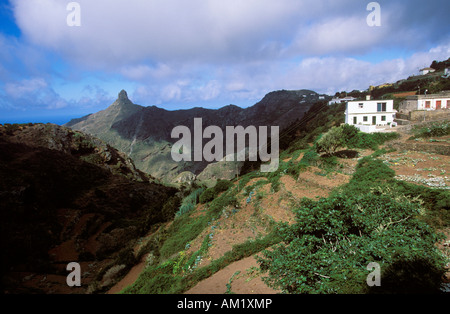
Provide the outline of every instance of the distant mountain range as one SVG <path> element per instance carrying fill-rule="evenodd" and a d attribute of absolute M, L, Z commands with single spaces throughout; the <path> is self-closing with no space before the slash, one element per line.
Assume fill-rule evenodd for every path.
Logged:
<path fill-rule="evenodd" d="M 221 164 L 220 171 L 212 171 L 210 166 L 208 170 L 208 174 L 202 173 L 210 163 L 206 162 L 174 162 L 171 157 L 171 149 L 176 140 L 171 138 L 171 131 L 177 126 L 186 126 L 193 130 L 194 118 L 202 118 L 204 128 L 212 125 L 220 127 L 224 130 L 226 126 L 279 126 L 281 131 L 294 122 L 302 118 L 312 105 L 321 99 L 328 99 L 328 96 L 318 94 L 310 90 L 300 90 L 292 91 L 282 90 L 269 93 L 259 102 L 253 106 L 246 108 L 231 105 L 218 109 L 193 108 L 186 110 L 169 111 L 155 106 L 145 107 L 134 104 L 130 101 L 126 92 L 122 90 L 114 103 L 104 110 L 69 122 L 65 126 L 93 135 L 105 141 L 112 146 L 125 153 L 135 162 L 137 168 L 165 182 L 181 182 L 197 176 L 205 180 L 223 178 L 229 179 L 235 176 L 239 165 L 231 164 L 227 165 Z"/>

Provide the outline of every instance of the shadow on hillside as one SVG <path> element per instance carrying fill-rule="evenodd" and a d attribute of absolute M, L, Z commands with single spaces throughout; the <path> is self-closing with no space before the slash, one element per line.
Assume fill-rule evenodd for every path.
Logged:
<path fill-rule="evenodd" d="M 428 260 L 424 258 L 416 258 L 411 261 L 400 259 L 383 271 L 381 275 L 381 286 L 368 288 L 367 294 L 439 294 L 443 292 L 440 289 L 442 281 L 444 275 L 444 271 L 435 266 Z"/>
<path fill-rule="evenodd" d="M 325 158 L 329 157 L 336 157 L 344 159 L 351 159 L 359 157 L 359 152 L 354 150 L 352 150 L 346 149 L 348 150 L 343 150 L 336 152 L 332 154 L 325 154 L 320 156 Z"/>

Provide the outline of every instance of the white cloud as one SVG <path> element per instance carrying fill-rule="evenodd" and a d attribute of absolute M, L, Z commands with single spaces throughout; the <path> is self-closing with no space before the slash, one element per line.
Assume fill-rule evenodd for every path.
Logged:
<path fill-rule="evenodd" d="M 395 81 L 415 73 L 419 67 L 427 66 L 434 60 L 443 60 L 449 57 L 450 28 L 444 17 L 450 2 L 429 1 L 425 7 L 420 1 L 379 1 L 382 9 L 382 27 L 369 27 L 366 23 L 368 1 L 352 0 L 231 0 L 227 1 L 215 0 L 79 0 L 81 7 L 81 27 L 69 27 L 66 23 L 66 1 L 54 0 L 12 0 L 17 23 L 25 37 L 10 41 L 0 34 L 0 80 L 13 84 L 9 88 L 23 91 L 23 98 L 15 103 L 25 106 L 27 100 L 34 100 L 40 106 L 47 102 L 71 106 L 109 105 L 111 95 L 116 96 L 121 87 L 112 91 L 109 79 L 136 87 L 128 91 L 134 101 L 142 105 L 166 105 L 193 106 L 199 103 L 212 106 L 230 104 L 251 105 L 272 90 L 308 88 L 332 94 L 339 90 L 366 89 L 369 85 Z M 56 75 L 68 85 L 85 81 L 83 75 L 89 76 L 98 74 L 107 91 L 83 90 L 76 100 L 62 101 L 52 80 Z M 63 71 L 54 71 L 53 62 L 57 55 L 57 62 L 67 67 Z M 383 51 L 383 56 L 375 61 L 363 57 Z M 408 57 L 399 57 L 394 51 L 400 51 Z M 40 93 L 34 87 L 43 84 Z M 43 51 L 50 51 L 48 61 Z M 20 74 L 14 77 L 13 71 L 18 69 Z"/>
<path fill-rule="evenodd" d="M 156 79 L 162 79 L 166 78 L 175 73 L 175 70 L 168 65 L 163 63 L 161 63 L 153 67 L 145 64 L 134 65 L 130 66 L 124 66 L 119 72 L 125 77 L 132 80 L 137 80 L 137 81 L 141 80 Z"/>
<path fill-rule="evenodd" d="M 67 13 L 64 2 L 56 0 L 39 0 L 33 1 L 13 0 L 17 22 L 22 31 L 32 42 L 48 47 L 82 63 L 90 62 L 88 66 L 93 66 L 97 63 L 118 64 L 152 59 L 161 61 L 174 60 L 213 60 L 247 56 L 271 39 L 277 39 L 277 35 L 289 29 L 289 25 L 283 24 L 288 20 L 292 20 L 295 16 L 296 1 L 292 0 L 277 1 L 267 0 L 232 0 L 228 1 L 202 0 L 181 1 L 177 0 L 159 0 L 149 1 L 133 0 L 121 1 L 99 0 L 80 0 L 82 23 L 80 27 L 67 27 L 66 22 Z"/>
<path fill-rule="evenodd" d="M 36 108 L 49 109 L 60 109 L 65 107 L 69 104 L 57 94 L 44 78 L 32 78 L 30 79 L 24 79 L 20 81 L 7 83 L 4 87 L 5 95 L 7 100 L 6 102 L 18 109 Z"/>
<path fill-rule="evenodd" d="M 37 92 L 43 89 L 47 88 L 48 84 L 44 79 L 40 78 L 35 78 L 31 79 L 27 79 L 20 82 L 12 83 L 7 83 L 5 86 L 5 90 L 8 96 L 14 98 L 19 98 L 27 96 L 28 94 Z"/>
<path fill-rule="evenodd" d="M 354 89 L 362 90 L 367 88 L 371 85 L 379 85 L 385 83 L 393 83 L 399 80 L 404 79 L 412 75 L 418 75 L 421 67 L 428 66 L 435 60 L 446 60 L 450 55 L 450 44 L 436 47 L 428 51 L 416 53 L 405 59 L 402 58 L 390 59 L 375 63 L 359 60 L 355 58 L 321 57 L 313 57 L 305 59 L 285 73 L 280 77 L 281 84 L 287 88 L 293 88 L 296 86 L 301 86 L 325 93 L 333 94 L 337 91 L 350 91 Z"/>
<path fill-rule="evenodd" d="M 326 20 L 321 23 L 317 23 L 308 28 L 302 29 L 301 28 L 294 41 L 294 44 L 289 48 L 297 54 L 320 55 L 334 53 L 346 53 L 350 52 L 355 55 L 369 50 L 386 36 L 387 28 L 378 28 L 368 27 L 366 22 L 365 15 L 361 14 L 357 16 L 347 17 L 338 17 Z"/>

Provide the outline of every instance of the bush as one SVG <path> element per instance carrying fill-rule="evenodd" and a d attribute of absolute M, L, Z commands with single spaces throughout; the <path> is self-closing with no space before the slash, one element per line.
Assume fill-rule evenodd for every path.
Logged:
<path fill-rule="evenodd" d="M 307 151 L 305 153 L 303 157 L 300 162 L 301 165 L 308 166 L 314 166 L 317 161 L 319 157 L 318 153 L 317 152 L 314 147 L 314 149 L 310 149 Z"/>
<path fill-rule="evenodd" d="M 446 121 L 447 122 L 435 123 L 431 124 L 430 126 L 416 129 L 413 131 L 415 134 L 414 138 L 422 138 L 439 137 L 443 136 L 450 135 L 450 122 Z"/>
<path fill-rule="evenodd" d="M 200 197 L 204 190 L 204 188 L 198 188 L 182 200 L 181 204 L 177 213 L 176 212 L 176 217 L 183 215 L 192 211 L 199 202 L 200 201 Z"/>
<path fill-rule="evenodd" d="M 316 149 L 318 153 L 320 153 L 325 152 L 325 153 L 330 155 L 334 153 L 339 148 L 344 146 L 345 144 L 343 129 L 340 127 L 334 127 L 326 133 L 317 141 L 316 145 Z"/>
<path fill-rule="evenodd" d="M 306 200 L 296 212 L 296 224 L 292 226 L 284 225 L 280 230 L 284 243 L 277 246 L 274 250 L 264 251 L 263 257 L 258 260 L 263 271 L 268 271 L 268 276 L 263 279 L 269 286 L 290 293 L 367 293 L 366 279 L 368 274 L 366 267 L 370 262 L 377 262 L 386 270 L 403 260 L 411 260 L 422 257 L 434 268 L 422 269 L 424 278 L 435 278 L 444 274 L 444 260 L 434 245 L 439 239 L 428 225 L 415 218 L 420 212 L 420 205 L 412 202 L 407 198 L 387 192 L 383 194 L 369 193 L 357 195 L 344 193 L 316 201 Z M 430 286 L 424 288 L 419 292 L 430 292 Z M 389 287 L 387 282 L 382 285 L 386 289 L 395 287 Z M 409 274 L 402 274 L 402 279 Z"/>
<path fill-rule="evenodd" d="M 209 188 L 204 191 L 200 196 L 199 200 L 201 204 L 207 203 L 211 201 L 216 198 L 219 194 L 228 190 L 233 184 L 231 181 L 223 180 L 218 180 L 216 184 L 213 188 Z"/>
<path fill-rule="evenodd" d="M 369 156 L 361 159 L 357 165 L 356 170 L 351 180 L 351 184 L 358 184 L 371 185 L 376 184 L 381 182 L 392 181 L 395 175 L 395 171 L 393 170 L 382 161 Z"/>
<path fill-rule="evenodd" d="M 329 155 L 334 154 L 337 150 L 339 148 L 347 147 L 354 139 L 361 132 L 355 127 L 347 124 L 343 124 L 342 126 L 336 127 L 331 128 L 330 130 L 317 140 L 316 147 L 316 151 L 319 153 L 324 152 Z"/>
<path fill-rule="evenodd" d="M 209 202 L 213 200 L 216 196 L 216 194 L 214 188 L 208 188 L 201 194 L 199 199 L 200 203 L 204 204 Z"/>
<path fill-rule="evenodd" d="M 215 192 L 218 194 L 225 191 L 229 189 L 233 184 L 231 181 L 223 180 L 218 180 L 214 188 Z"/>
<path fill-rule="evenodd" d="M 431 208 L 441 214 L 442 219 L 447 219 L 440 213 L 448 211 L 448 202 L 441 199 L 448 199 L 448 192 L 413 186 L 393 179 L 396 173 L 381 161 L 371 156 L 361 159 L 351 182 L 332 193 L 329 198 L 323 198 L 317 201 L 305 199 L 296 211 L 296 223 L 292 225 L 284 224 L 279 227 L 279 232 L 284 242 L 272 250 L 263 252 L 263 256 L 258 261 L 263 271 L 267 271 L 269 275 L 263 279 L 269 286 L 290 293 L 439 293 L 440 277 L 445 273 L 445 261 L 435 245 L 441 238 L 427 222 L 426 208 Z M 366 266 L 373 262 L 379 263 L 382 270 L 382 289 L 369 289 L 366 283 L 368 273 Z"/>
<path fill-rule="evenodd" d="M 369 149 L 376 150 L 380 147 L 378 146 L 383 144 L 387 141 L 397 139 L 400 135 L 397 133 L 373 133 L 371 134 L 360 132 L 356 135 L 347 142 L 347 147 L 350 148 Z"/>

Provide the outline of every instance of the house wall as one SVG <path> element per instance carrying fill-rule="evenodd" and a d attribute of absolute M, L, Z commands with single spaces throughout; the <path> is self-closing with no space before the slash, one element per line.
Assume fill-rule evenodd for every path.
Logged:
<path fill-rule="evenodd" d="M 417 103 L 417 110 L 437 110 L 437 107 L 439 101 L 441 105 L 441 109 L 443 109 L 450 108 L 450 97 L 446 97 L 448 98 L 429 98 L 419 99 Z"/>
<path fill-rule="evenodd" d="M 407 97 L 399 106 L 399 111 L 404 113 L 416 110 L 437 110 L 439 100 L 441 104 L 441 109 L 450 109 L 450 97 L 429 96 L 429 97 L 424 96 L 418 97 L 411 97 L 411 98 Z M 428 106 L 426 105 L 428 101 Z"/>
<path fill-rule="evenodd" d="M 372 125 L 355 125 L 355 127 L 359 129 L 361 132 L 368 133 L 375 133 L 377 131 L 377 127 Z"/>
<path fill-rule="evenodd" d="M 347 103 L 346 119 L 346 123 L 352 125 L 388 125 L 394 122 L 396 112 L 393 108 L 393 100 L 371 100 L 369 101 L 355 101 Z M 386 104 L 386 111 L 378 112 L 378 103 L 382 103 Z"/>

